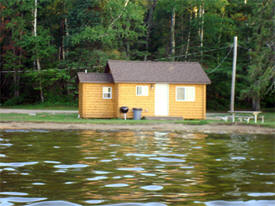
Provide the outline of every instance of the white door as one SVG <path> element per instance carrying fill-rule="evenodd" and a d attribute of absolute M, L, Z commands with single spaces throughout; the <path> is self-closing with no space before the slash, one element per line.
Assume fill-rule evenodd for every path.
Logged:
<path fill-rule="evenodd" d="M 169 85 L 167 84 L 155 84 L 155 115 L 158 116 L 168 116 L 169 110 Z"/>

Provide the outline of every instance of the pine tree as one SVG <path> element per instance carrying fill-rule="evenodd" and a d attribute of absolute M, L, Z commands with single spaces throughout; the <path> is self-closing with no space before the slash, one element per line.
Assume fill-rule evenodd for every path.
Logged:
<path fill-rule="evenodd" d="M 252 47 L 250 53 L 250 64 L 248 72 L 248 76 L 249 87 L 243 91 L 244 97 L 249 97 L 252 101 L 252 106 L 254 110 L 260 110 L 260 104 L 263 97 L 267 95 L 268 92 L 274 92 L 274 77 L 275 79 L 274 56 L 275 46 L 273 41 L 275 37 L 274 28 L 274 7 L 275 9 L 274 1 L 270 0 L 265 0 L 263 1 L 257 1 L 257 3 L 253 5 L 253 11 L 251 16 L 250 23 L 253 32 L 252 37 L 250 40 Z"/>

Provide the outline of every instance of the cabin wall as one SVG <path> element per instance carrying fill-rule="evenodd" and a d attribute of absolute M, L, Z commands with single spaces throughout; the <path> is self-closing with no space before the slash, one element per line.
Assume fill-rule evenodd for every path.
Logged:
<path fill-rule="evenodd" d="M 117 96 L 114 94 L 115 90 L 114 88 L 114 84 L 110 83 L 80 83 L 79 102 L 79 109 L 80 117 L 83 118 L 111 118 L 115 117 L 115 112 L 114 107 L 115 99 L 113 99 Z M 103 99 L 103 87 L 112 87 L 112 99 Z"/>
<path fill-rule="evenodd" d="M 142 116 L 155 116 L 155 84 L 129 83 L 121 83 L 117 84 L 107 83 L 79 83 L 79 111 L 80 117 L 85 118 L 123 118 L 123 114 L 120 113 L 120 107 L 125 106 L 129 107 L 129 111 L 127 114 L 128 119 L 133 117 L 133 108 L 143 108 Z M 175 84 L 169 84 L 169 116 L 174 117 L 182 117 L 185 119 L 205 119 L 206 115 L 206 85 L 197 85 Z M 195 101 L 189 102 L 176 101 L 176 86 L 195 86 Z M 148 86 L 148 96 L 136 96 L 136 85 Z M 112 99 L 103 99 L 102 89 L 104 86 L 108 87 L 112 87 Z"/>
<path fill-rule="evenodd" d="M 121 112 L 116 108 L 118 108 L 119 100 L 119 91 L 118 87 L 119 88 L 118 84 L 114 84 L 114 93 L 113 91 L 114 96 L 113 94 L 114 100 L 114 108 L 113 106 L 114 113 L 114 117 L 118 117 L 119 116 L 119 112 Z"/>
<path fill-rule="evenodd" d="M 116 108 L 116 117 L 120 118 L 124 118 L 122 113 L 120 113 L 120 107 L 122 106 L 126 106 L 129 108 L 129 112 L 127 114 L 127 118 L 133 118 L 133 108 L 142 108 L 142 116 L 154 116 L 154 95 L 155 97 L 154 87 L 151 87 L 155 84 L 137 83 L 121 83 L 117 84 L 117 90 L 118 94 Z M 137 96 L 136 93 L 136 86 L 139 86 L 148 86 L 148 96 Z"/>
<path fill-rule="evenodd" d="M 79 96 L 78 101 L 79 109 L 79 113 L 80 117 L 82 117 L 83 111 L 83 92 L 84 94 L 83 89 L 83 84 L 81 83 L 79 83 L 79 89 L 78 87 L 79 93 L 78 91 Z"/>
<path fill-rule="evenodd" d="M 206 117 L 206 85 L 195 85 L 187 84 L 189 85 L 183 84 L 170 84 L 169 87 L 169 116 L 178 117 L 182 117 L 185 119 L 205 119 Z M 178 86 L 191 86 L 195 87 L 195 101 L 176 101 L 176 87 Z"/>

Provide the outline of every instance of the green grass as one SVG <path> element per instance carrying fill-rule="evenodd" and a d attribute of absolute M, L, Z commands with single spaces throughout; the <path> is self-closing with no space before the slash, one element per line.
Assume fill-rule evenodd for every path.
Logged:
<path fill-rule="evenodd" d="M 262 125 L 261 120 L 262 119 L 258 120 L 257 124 L 254 123 L 254 118 L 251 119 L 249 124 L 252 125 L 259 125 L 269 127 L 275 128 L 275 112 L 264 112 L 258 115 L 260 116 L 264 115 L 264 122 Z M 238 116 L 248 116 L 245 114 L 238 114 Z M 248 124 L 244 122 L 243 124 Z M 252 116 L 254 115 L 249 115 Z"/>
<path fill-rule="evenodd" d="M 46 103 L 40 104 L 42 103 L 38 104 L 29 104 L 25 105 L 7 106 L 1 106 L 0 108 L 15 109 L 32 109 L 49 110 L 78 110 L 78 106 L 76 105 L 70 104 L 66 104 L 58 103 L 59 104 Z"/>
<path fill-rule="evenodd" d="M 85 119 L 77 118 L 78 114 L 57 114 L 39 113 L 34 116 L 33 115 L 25 114 L 18 114 L 12 113 L 10 114 L 0 114 L 0 121 L 5 122 L 9 121 L 24 122 L 46 122 L 67 123 L 82 123 L 103 124 L 153 124 L 166 123 L 189 124 L 200 125 L 207 124 L 214 121 L 210 120 L 134 120 L 128 119 L 130 120 L 116 119 Z"/>
<path fill-rule="evenodd" d="M 265 120 L 265 124 L 264 122 L 263 126 L 267 126 L 270 127 L 275 128 L 275 112 L 263 112 L 263 113 Z"/>
<path fill-rule="evenodd" d="M 216 125 L 220 124 L 222 125 L 227 124 L 229 125 L 233 123 L 229 122 L 225 122 L 222 120 L 133 120 L 111 119 L 85 119 L 77 118 L 78 114 L 57 114 L 39 113 L 34 116 L 27 114 L 16 114 L 12 113 L 10 114 L 0 114 L 0 121 L 5 122 L 40 122 L 71 123 L 80 123 L 103 124 L 132 124 L 130 125 L 139 124 L 161 124 L 170 123 L 179 124 L 202 125 L 212 124 Z M 264 114 L 265 118 L 265 123 L 261 125 L 260 121 L 257 125 L 275 128 L 275 112 L 269 112 Z M 255 125 L 254 121 L 250 121 L 249 125 Z M 245 123 L 238 123 L 238 124 L 248 125 Z"/>

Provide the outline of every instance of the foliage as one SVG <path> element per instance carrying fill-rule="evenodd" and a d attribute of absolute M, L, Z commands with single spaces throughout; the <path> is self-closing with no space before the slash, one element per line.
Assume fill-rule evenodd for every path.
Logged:
<path fill-rule="evenodd" d="M 231 83 L 232 57 L 232 46 L 233 38 L 236 34 L 239 38 L 236 92 L 237 107 L 250 107 L 252 103 L 265 106 L 274 105 L 274 43 L 274 7 L 274 0 L 250 0 L 246 1 L 232 0 L 102 0 L 38 0 L 37 36 L 33 36 L 34 0 L 21 1 L 17 0 L 0 0 L 0 97 L 0 103 L 8 101 L 7 104 L 31 103 L 39 101 L 40 83 L 47 102 L 77 101 L 77 72 L 87 69 L 92 72 L 103 72 L 108 59 L 150 60 L 157 61 L 200 61 L 213 83 L 208 88 L 208 108 L 228 109 Z M 175 11 L 175 54 L 171 56 L 171 16 Z M 37 58 L 41 64 L 41 71 L 37 72 Z"/>
<path fill-rule="evenodd" d="M 13 97 L 4 102 L 3 106 L 10 106 L 19 105 L 23 103 L 24 103 L 24 97 L 22 96 L 18 96 L 20 97 Z"/>
<path fill-rule="evenodd" d="M 249 86 L 243 90 L 243 96 L 253 99 L 253 106 L 255 110 L 260 110 L 260 99 L 269 94 L 275 94 L 275 71 L 274 62 L 275 48 L 274 41 L 275 37 L 274 30 L 270 29 L 275 27 L 274 9 L 275 5 L 274 1 L 269 0 L 265 0 L 260 5 L 258 2 L 257 7 L 253 7 L 251 21 L 250 20 L 251 29 L 253 33 L 250 40 L 252 47 L 249 53 L 251 59 L 248 72 L 248 78 Z"/>

